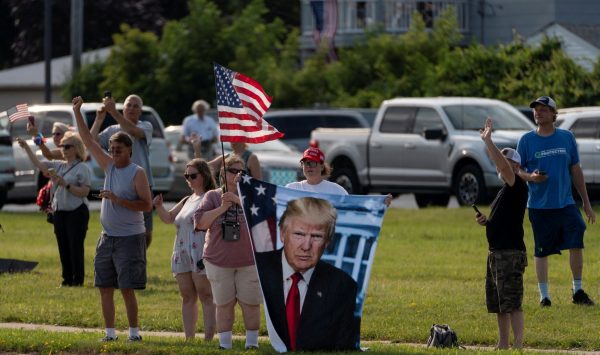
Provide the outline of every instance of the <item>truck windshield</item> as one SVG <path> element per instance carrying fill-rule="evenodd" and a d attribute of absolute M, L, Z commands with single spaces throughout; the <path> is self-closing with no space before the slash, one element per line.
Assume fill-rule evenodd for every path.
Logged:
<path fill-rule="evenodd" d="M 443 108 L 456 130 L 478 130 L 485 126 L 485 119 L 489 117 L 493 119 L 494 129 L 499 130 L 531 130 L 532 128 L 525 117 L 518 113 L 515 113 L 505 108 L 498 105 L 468 105 L 462 104 L 458 105 L 449 105 L 443 106 Z"/>

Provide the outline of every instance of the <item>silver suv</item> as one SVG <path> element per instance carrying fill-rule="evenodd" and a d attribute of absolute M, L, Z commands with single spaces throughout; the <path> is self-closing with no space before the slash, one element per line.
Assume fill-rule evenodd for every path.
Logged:
<path fill-rule="evenodd" d="M 13 148 L 11 142 L 11 137 L 8 131 L 8 116 L 4 116 L 0 118 L 0 209 L 4 205 L 7 199 L 7 194 L 9 190 L 13 188 L 15 181 L 15 161 L 13 155 Z"/>
<path fill-rule="evenodd" d="M 150 161 L 154 183 L 153 190 L 157 192 L 166 192 L 170 190 L 174 180 L 174 168 L 164 133 L 164 125 L 157 112 L 149 106 L 143 106 L 140 120 L 150 122 L 153 127 L 153 138 L 150 147 Z M 15 188 L 8 193 L 9 200 L 30 200 L 36 197 L 38 189 L 44 184 L 46 180 L 30 161 L 23 150 L 14 141 L 13 145 L 16 164 L 16 179 Z M 74 115 L 70 104 L 31 105 L 28 110 L 35 117 L 38 128 L 45 137 L 50 137 L 52 128 L 54 122 L 61 122 L 76 128 Z M 41 153 L 33 143 L 26 129 L 27 120 L 21 120 L 10 126 L 10 132 L 14 140 L 18 137 L 25 139 L 37 155 L 42 159 Z M 95 160 L 90 157 L 86 163 L 91 170 L 91 191 L 98 191 L 103 187 L 104 173 Z M 90 128 L 95 118 L 96 110 L 101 104 L 97 103 L 86 103 L 82 106 L 81 111 Z M 101 129 L 116 123 L 108 114 Z M 48 139 L 46 144 L 50 149 L 54 148 L 52 140 Z M 122 104 L 117 104 L 117 109 L 122 111 Z"/>
<path fill-rule="evenodd" d="M 595 107 L 578 107 L 559 110 L 556 125 L 560 128 L 570 130 L 575 136 L 578 148 L 582 168 L 585 179 L 587 189 L 591 199 L 596 199 L 600 198 L 600 106 Z"/>

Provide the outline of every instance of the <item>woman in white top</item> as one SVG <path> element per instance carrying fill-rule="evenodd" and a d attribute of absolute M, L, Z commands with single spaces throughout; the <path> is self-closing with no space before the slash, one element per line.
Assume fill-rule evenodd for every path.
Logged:
<path fill-rule="evenodd" d="M 306 180 L 290 183 L 285 186 L 289 188 L 313 192 L 343 195 L 347 195 L 348 193 L 344 188 L 336 183 L 325 180 L 331 174 L 331 168 L 324 161 L 324 153 L 318 148 L 311 147 L 311 148 L 306 149 L 300 162 Z"/>
<path fill-rule="evenodd" d="M 286 187 L 299 190 L 321 193 L 340 195 L 348 195 L 348 192 L 341 186 L 336 183 L 326 180 L 326 179 L 331 173 L 331 167 L 325 163 L 325 157 L 323 152 L 319 148 L 311 147 L 306 149 L 300 162 L 306 179 L 302 181 L 289 183 Z M 388 194 L 385 199 L 384 203 L 389 207 L 392 199 L 392 195 Z"/>
<path fill-rule="evenodd" d="M 205 232 L 199 231 L 194 231 L 194 214 L 203 199 L 205 192 L 217 188 L 207 163 L 200 159 L 193 159 L 186 166 L 184 177 L 193 193 L 183 199 L 168 211 L 164 208 L 162 195 L 155 196 L 153 203 L 160 218 L 165 224 L 175 223 L 177 230 L 171 262 L 172 271 L 178 283 L 182 301 L 182 314 L 184 331 L 187 340 L 194 339 L 198 315 L 197 298 L 201 300 L 203 311 L 205 340 L 211 340 L 214 335 L 216 325 L 215 310 L 210 284 L 207 278 L 202 258 L 205 238 Z"/>

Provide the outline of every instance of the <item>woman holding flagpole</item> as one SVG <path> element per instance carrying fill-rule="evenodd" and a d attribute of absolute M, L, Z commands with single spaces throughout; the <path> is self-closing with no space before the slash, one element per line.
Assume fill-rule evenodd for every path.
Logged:
<path fill-rule="evenodd" d="M 195 214 L 195 231 L 206 231 L 203 259 L 207 276 L 211 284 L 213 299 L 216 305 L 216 322 L 220 348 L 225 349 L 232 349 L 232 332 L 235 313 L 235 304 L 239 303 L 242 313 L 246 330 L 246 349 L 258 348 L 258 333 L 260 325 L 260 305 L 262 298 L 253 256 L 253 250 L 237 189 L 237 182 L 245 168 L 244 163 L 238 156 L 232 155 L 225 159 L 224 167 L 220 172 L 223 183 L 222 187 L 207 192 Z"/>

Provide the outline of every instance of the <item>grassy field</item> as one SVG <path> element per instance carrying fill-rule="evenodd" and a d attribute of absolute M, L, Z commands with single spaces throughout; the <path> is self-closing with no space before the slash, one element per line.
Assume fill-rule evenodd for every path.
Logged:
<path fill-rule="evenodd" d="M 496 340 L 496 318 L 486 312 L 484 290 L 485 264 L 487 249 L 484 229 L 476 224 L 471 208 L 447 209 L 432 208 L 423 210 L 392 209 L 387 212 L 376 255 L 364 309 L 361 331 L 363 341 L 382 340 L 397 343 L 425 343 L 432 323 L 448 323 L 456 330 L 461 344 L 493 346 Z M 96 240 L 100 230 L 97 212 L 92 214 L 86 245 L 86 280 L 83 288 L 58 288 L 61 280 L 57 248 L 51 228 L 40 213 L 0 213 L 0 222 L 6 232 L 0 232 L 0 257 L 39 261 L 39 265 L 30 274 L 0 274 L 0 321 L 50 324 L 102 328 L 98 291 L 93 288 L 93 271 L 92 262 Z M 550 257 L 550 290 L 554 305 L 549 309 L 539 308 L 533 259 L 529 250 L 529 265 L 525 274 L 525 346 L 536 348 L 592 350 L 600 347 L 600 316 L 597 307 L 582 307 L 571 304 L 571 278 L 568 266 L 568 254 Z M 175 227 L 164 225 L 155 217 L 154 241 L 148 253 L 148 288 L 138 293 L 142 331 L 182 331 L 179 298 L 176 283 L 170 272 L 170 259 Z M 103 346 L 96 343 L 101 334 L 50 334 L 43 332 L 0 330 L 0 351 L 39 352 L 102 352 Z M 584 272 L 584 287 L 593 299 L 600 302 L 600 292 L 597 287 L 600 270 L 599 244 L 600 226 L 588 226 L 586 237 L 586 256 Z M 139 348 L 122 343 L 104 351 L 130 352 L 135 351 L 173 353 L 187 353 L 189 345 L 176 338 L 166 340 L 151 338 Z M 403 348 L 392 344 L 376 344 L 370 348 L 379 353 L 423 353 L 420 349 Z M 116 299 L 117 311 L 117 328 L 127 328 L 123 303 L 120 297 Z M 527 249 L 532 251 L 532 238 L 529 223 L 525 222 Z M 238 312 L 233 333 L 244 334 Z M 198 343 L 203 351 L 212 351 L 217 343 Z M 263 321 L 260 335 L 267 335 Z M 197 331 L 203 331 L 201 321 Z M 269 348 L 266 343 L 261 352 Z"/>

